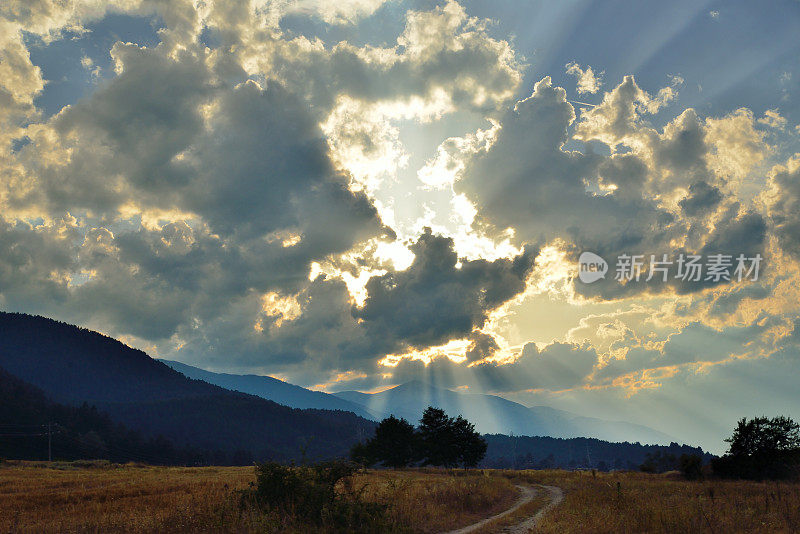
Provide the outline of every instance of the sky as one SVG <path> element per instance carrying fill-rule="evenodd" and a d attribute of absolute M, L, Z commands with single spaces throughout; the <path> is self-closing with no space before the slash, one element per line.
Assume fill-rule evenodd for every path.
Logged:
<path fill-rule="evenodd" d="M 40 314 L 101 331 L 153 355 L 221 372 L 266 374 L 321 391 L 378 391 L 416 378 L 461 391 L 496 394 L 530 406 L 547 405 L 584 415 L 643 424 L 719 453 L 738 418 L 766 414 L 800 417 L 800 59 L 800 2 L 609 2 L 318 0 L 191 1 L 187 0 L 9 0 L 0 7 L 0 309 Z M 581 253 L 590 252 L 602 274 L 589 282 L 581 274 Z M 684 269 L 690 256 L 700 272 Z"/>

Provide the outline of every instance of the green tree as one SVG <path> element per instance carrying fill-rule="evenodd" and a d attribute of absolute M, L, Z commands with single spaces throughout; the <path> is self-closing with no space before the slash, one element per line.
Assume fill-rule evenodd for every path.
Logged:
<path fill-rule="evenodd" d="M 729 454 L 738 457 L 748 457 L 758 455 L 772 454 L 800 449 L 800 425 L 789 418 L 784 416 L 775 417 L 771 419 L 762 416 L 748 420 L 744 418 L 739 420 L 732 436 L 724 441 L 730 444 Z"/>
<path fill-rule="evenodd" d="M 776 479 L 789 478 L 797 475 L 800 464 L 800 426 L 790 418 L 781 416 L 773 418 L 757 417 L 750 419 L 742 418 L 737 424 L 731 437 L 725 440 L 730 444 L 728 453 L 712 461 L 712 467 L 716 475 L 725 477 L 753 479 Z"/>
<path fill-rule="evenodd" d="M 475 431 L 474 425 L 462 417 L 451 418 L 440 408 L 428 407 L 423 414 L 419 427 L 419 441 L 422 449 L 420 455 L 424 460 L 424 464 L 448 467 L 462 465 L 466 468 L 476 466 L 486 454 L 487 444 L 480 434 Z"/>
<path fill-rule="evenodd" d="M 371 465 L 378 462 L 387 467 L 397 468 L 405 467 L 418 460 L 418 439 L 414 426 L 403 418 L 399 419 L 392 415 L 380 422 L 376 428 L 374 436 L 363 445 L 357 444 L 351 451 L 351 458 L 355 461 L 367 465 Z"/>
<path fill-rule="evenodd" d="M 488 445 L 481 435 L 474 430 L 474 425 L 459 415 L 452 423 L 455 435 L 456 449 L 460 463 L 465 467 L 475 467 L 484 457 L 486 453 Z"/>
<path fill-rule="evenodd" d="M 423 465 L 429 465 L 451 467 L 457 466 L 459 461 L 459 454 L 457 446 L 457 435 L 454 428 L 454 420 L 446 415 L 442 409 L 429 406 L 424 412 L 419 424 L 419 433 Z"/>

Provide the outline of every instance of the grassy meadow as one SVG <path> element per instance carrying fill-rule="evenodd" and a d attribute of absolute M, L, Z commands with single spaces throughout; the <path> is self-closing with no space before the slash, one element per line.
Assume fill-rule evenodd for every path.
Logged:
<path fill-rule="evenodd" d="M 503 471 L 413 469 L 396 471 L 369 471 L 356 475 L 350 484 L 363 501 L 384 505 L 387 531 L 429 533 L 440 532 L 468 525 L 507 509 L 517 501 L 516 485 L 552 485 L 564 489 L 564 501 L 543 516 L 536 531 L 557 533 L 570 532 L 797 532 L 800 528 L 800 484 L 723 481 L 690 482 L 671 475 L 654 475 L 632 472 L 604 473 L 553 471 Z M 0 467 L 0 532 L 40 533 L 71 532 L 305 532 L 311 531 L 285 511 L 264 512 L 241 504 L 240 493 L 255 480 L 253 467 L 204 467 L 192 468 L 86 463 L 43 464 L 7 462 Z M 494 532 L 530 517 L 548 501 L 543 491 L 531 503 L 480 532 Z"/>
<path fill-rule="evenodd" d="M 27 462 L 9 462 L 0 467 L 0 532 L 39 533 L 83 532 L 186 532 L 211 531 L 234 532 L 308 532 L 303 526 L 284 513 L 262 513 L 240 504 L 239 491 L 247 488 L 254 479 L 253 467 L 202 467 L 194 468 L 72 463 L 54 464 L 54 468 Z M 453 476 L 440 471 L 374 471 L 358 474 L 352 483 L 364 500 L 384 504 L 391 532 L 439 532 L 470 524 L 508 508 L 516 501 L 517 491 L 507 477 L 485 475 L 478 471 L 457 472 Z"/>
<path fill-rule="evenodd" d="M 510 479 L 562 487 L 565 495 L 563 502 L 543 516 L 537 531 L 548 533 L 631 533 L 646 532 L 669 533 L 690 532 L 731 533 L 800 532 L 800 483 L 720 480 L 686 481 L 676 473 L 659 475 L 635 472 L 592 473 L 587 471 L 542 470 L 544 471 L 505 472 Z"/>

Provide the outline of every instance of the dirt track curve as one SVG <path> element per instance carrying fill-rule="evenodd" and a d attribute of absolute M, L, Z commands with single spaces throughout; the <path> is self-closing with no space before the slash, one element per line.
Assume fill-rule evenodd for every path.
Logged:
<path fill-rule="evenodd" d="M 451 531 L 445 534 L 467 534 L 478 530 L 497 520 L 511 514 L 526 504 L 532 501 L 539 491 L 536 487 L 521 485 L 516 485 L 521 493 L 520 497 L 512 507 L 500 513 L 485 519 L 481 521 L 456 530 Z M 539 487 L 546 489 L 550 495 L 550 502 L 536 512 L 536 514 L 515 525 L 510 526 L 503 528 L 500 532 L 516 534 L 526 534 L 536 526 L 538 522 L 545 513 L 560 503 L 563 499 L 563 490 L 559 487 L 543 485 Z"/>

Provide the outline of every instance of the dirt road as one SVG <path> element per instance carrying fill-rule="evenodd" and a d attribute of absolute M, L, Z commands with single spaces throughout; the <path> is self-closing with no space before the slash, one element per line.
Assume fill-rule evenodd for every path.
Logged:
<path fill-rule="evenodd" d="M 550 496 L 550 501 L 534 515 L 517 524 L 503 528 L 499 532 L 518 534 L 528 533 L 536 526 L 538 522 L 545 513 L 560 503 L 563 499 L 563 489 L 553 486 L 546 486 L 542 485 L 537 487 L 524 485 L 516 485 L 521 493 L 520 497 L 512 507 L 500 513 L 473 524 L 457 530 L 451 531 L 445 534 L 467 534 L 476 531 L 485 527 L 489 524 L 506 516 L 513 513 L 521 507 L 533 500 L 540 490 L 542 488 L 548 492 Z"/>

